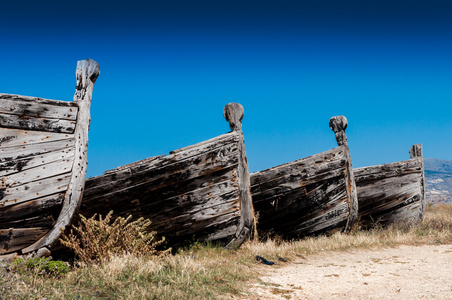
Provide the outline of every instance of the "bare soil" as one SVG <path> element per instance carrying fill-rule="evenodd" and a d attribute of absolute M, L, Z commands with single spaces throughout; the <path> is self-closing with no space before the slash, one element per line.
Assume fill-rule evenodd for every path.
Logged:
<path fill-rule="evenodd" d="M 452 299 L 452 245 L 425 245 L 421 246 L 401 246 L 394 248 L 363 250 L 355 250 L 347 252 L 326 252 L 293 262 L 276 265 L 262 265 L 263 270 L 266 275 L 260 278 L 262 281 L 252 286 L 244 298 L 249 299 L 407 299 Z"/>

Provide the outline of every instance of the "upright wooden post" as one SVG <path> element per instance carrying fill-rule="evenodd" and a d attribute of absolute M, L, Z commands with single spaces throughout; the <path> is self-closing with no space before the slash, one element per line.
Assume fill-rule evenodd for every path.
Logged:
<path fill-rule="evenodd" d="M 329 124 L 330 128 L 334 131 L 338 145 L 344 147 L 346 158 L 346 174 L 345 178 L 347 195 L 349 208 L 349 215 L 347 219 L 347 223 L 344 229 L 344 232 L 349 232 L 352 228 L 354 224 L 358 219 L 358 201 L 357 192 L 354 175 L 350 154 L 346 135 L 345 130 L 348 124 L 347 119 L 343 116 L 335 116 L 330 119 Z"/>
<path fill-rule="evenodd" d="M 75 144 L 74 163 L 72 167 L 72 173 L 70 182 L 67 190 L 65 196 L 62 209 L 56 222 L 52 229 L 45 234 L 40 240 L 28 247 L 22 250 L 24 254 L 44 248 L 50 248 L 57 242 L 62 230 L 72 223 L 75 215 L 78 210 L 81 203 L 86 175 L 87 159 L 88 134 L 90 119 L 90 107 L 92 96 L 93 86 L 100 72 L 98 63 L 91 59 L 81 61 L 77 61 L 76 76 L 77 83 L 73 101 L 77 103 L 79 107 L 76 126 L 74 131 L 75 139 Z M 45 250 L 40 251 L 45 253 Z"/>
<path fill-rule="evenodd" d="M 241 218 L 235 236 L 226 246 L 226 248 L 231 248 L 240 246 L 246 239 L 249 236 L 254 225 L 254 212 L 252 202 L 250 187 L 250 179 L 246 154 L 242 129 L 242 124 L 241 122 L 244 115 L 244 108 L 238 103 L 229 103 L 224 107 L 223 114 L 225 118 L 229 123 L 230 128 L 239 135 L 240 140 L 238 145 L 239 149 L 238 176 L 238 181 L 240 192 L 240 198 Z"/>
<path fill-rule="evenodd" d="M 421 205 L 421 209 L 419 219 L 422 222 L 425 211 L 426 206 L 425 187 L 425 179 L 424 168 L 423 155 L 422 144 L 414 144 L 410 149 L 410 158 L 413 159 L 419 159 L 421 164 L 421 184 L 420 182 L 421 190 L 421 197 L 420 201 Z"/>

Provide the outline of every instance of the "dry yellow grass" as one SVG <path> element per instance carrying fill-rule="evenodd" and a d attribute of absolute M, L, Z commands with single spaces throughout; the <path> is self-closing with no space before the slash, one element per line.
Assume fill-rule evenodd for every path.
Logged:
<path fill-rule="evenodd" d="M 264 242 L 250 241 L 237 250 L 229 251 L 219 247 L 195 244 L 190 248 L 173 255 L 147 258 L 130 255 L 113 257 L 109 262 L 76 268 L 62 279 L 42 278 L 11 278 L 12 274 L 2 273 L 2 279 L 6 280 L 7 276 L 9 281 L 3 285 L 9 287 L 0 294 L 0 299 L 34 299 L 29 295 L 34 295 L 36 299 L 79 299 L 93 299 L 97 298 L 108 299 L 210 299 L 221 298 L 225 295 L 235 295 L 246 289 L 248 283 L 256 281 L 259 275 L 260 265 L 254 259 L 257 254 L 275 262 L 279 258 L 294 260 L 321 252 L 330 251 L 343 251 L 360 248 L 390 247 L 403 244 L 414 245 L 425 244 L 452 243 L 452 205 L 441 205 L 428 208 L 423 223 L 418 225 L 394 225 L 387 228 L 376 228 L 367 232 L 357 228 L 348 235 L 339 233 L 328 237 L 308 238 L 296 241 L 268 240 Z"/>

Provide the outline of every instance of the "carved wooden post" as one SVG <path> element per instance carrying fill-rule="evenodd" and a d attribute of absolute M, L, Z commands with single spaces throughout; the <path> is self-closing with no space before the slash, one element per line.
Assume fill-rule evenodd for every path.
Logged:
<path fill-rule="evenodd" d="M 74 131 L 75 137 L 75 156 L 70 183 L 66 192 L 61 212 L 53 228 L 37 242 L 22 250 L 23 254 L 38 250 L 44 247 L 51 248 L 57 241 L 60 236 L 62 230 L 72 223 L 75 215 L 78 210 L 81 203 L 86 175 L 87 159 L 88 134 L 90 118 L 90 109 L 93 87 L 96 80 L 100 72 L 98 63 L 91 59 L 80 61 L 77 62 L 76 75 L 77 84 L 73 100 L 77 103 L 79 107 L 77 119 L 77 124 Z"/>
<path fill-rule="evenodd" d="M 227 120 L 232 131 L 238 134 L 240 139 L 239 144 L 239 154 L 240 156 L 238 164 L 238 181 L 240 192 L 240 196 L 241 218 L 234 238 L 226 246 L 226 248 L 238 247 L 243 243 L 250 234 L 253 227 L 254 217 L 254 212 L 252 202 L 250 187 L 250 179 L 246 154 L 242 129 L 242 123 L 241 123 L 244 113 L 243 107 L 238 103 L 229 103 L 224 107 L 223 114 L 226 120 Z"/>
<path fill-rule="evenodd" d="M 421 180 L 420 184 L 421 188 L 421 197 L 420 201 L 421 205 L 421 210 L 419 218 L 419 221 L 422 221 L 425 211 L 426 206 L 425 187 L 425 179 L 424 168 L 423 155 L 422 144 L 416 144 L 411 147 L 410 152 L 410 158 L 413 159 L 419 159 L 421 163 Z"/>
<path fill-rule="evenodd" d="M 330 119 L 329 124 L 330 128 L 334 131 L 338 145 L 345 147 L 346 163 L 346 174 L 345 178 L 347 195 L 349 207 L 349 216 L 347 220 L 347 223 L 344 229 L 344 232 L 349 232 L 352 228 L 354 224 L 358 219 L 358 203 L 357 192 L 354 175 L 350 154 L 346 135 L 345 130 L 348 124 L 347 119 L 343 116 L 335 116 Z"/>

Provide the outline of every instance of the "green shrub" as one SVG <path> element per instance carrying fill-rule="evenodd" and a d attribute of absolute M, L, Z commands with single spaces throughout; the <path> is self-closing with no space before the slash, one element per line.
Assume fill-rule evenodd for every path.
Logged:
<path fill-rule="evenodd" d="M 68 274 L 69 268 L 64 262 L 60 261 L 54 261 L 49 258 L 45 258 L 33 257 L 35 258 L 23 259 L 18 259 L 14 260 L 10 267 L 12 271 L 22 275 L 33 274 L 49 276 L 58 276 Z"/>

